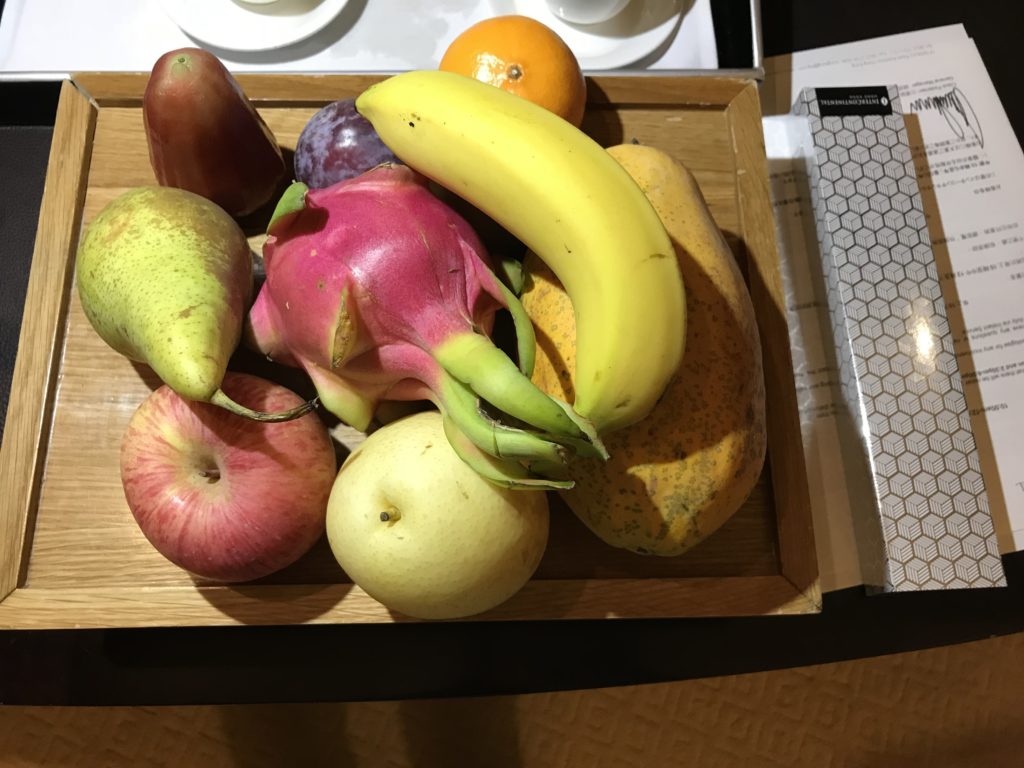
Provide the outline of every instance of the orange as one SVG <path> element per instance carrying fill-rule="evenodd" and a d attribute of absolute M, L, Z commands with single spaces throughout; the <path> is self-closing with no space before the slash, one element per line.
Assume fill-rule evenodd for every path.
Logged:
<path fill-rule="evenodd" d="M 522 15 L 506 15 L 483 20 L 466 29 L 455 38 L 445 52 L 439 66 L 441 70 L 459 73 L 496 86 L 545 107 L 578 127 L 582 121 L 586 98 L 586 82 L 575 55 L 559 35 L 541 22 Z"/>

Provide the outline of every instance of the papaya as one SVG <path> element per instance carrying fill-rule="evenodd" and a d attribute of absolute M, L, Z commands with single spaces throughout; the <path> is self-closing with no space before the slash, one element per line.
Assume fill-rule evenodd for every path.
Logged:
<path fill-rule="evenodd" d="M 762 473 L 766 452 L 765 386 L 759 333 L 753 306 L 743 275 L 692 174 L 682 163 L 656 147 L 624 143 L 607 149 L 644 191 L 671 236 L 687 293 L 686 353 L 677 372 L 651 414 L 637 424 L 603 435 L 610 459 L 575 459 L 570 469 L 576 487 L 558 493 L 577 517 L 606 544 L 645 555 L 679 556 L 712 534 L 742 506 Z M 522 303 L 536 329 L 537 349 L 533 380 L 542 390 L 571 404 L 574 398 L 575 320 L 571 302 L 552 272 L 531 252 L 524 259 L 525 282 Z"/>

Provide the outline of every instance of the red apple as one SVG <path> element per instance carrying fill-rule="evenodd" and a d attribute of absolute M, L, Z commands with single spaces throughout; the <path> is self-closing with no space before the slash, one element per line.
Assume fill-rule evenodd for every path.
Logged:
<path fill-rule="evenodd" d="M 222 582 L 241 582 L 263 577 L 300 559 L 324 532 L 327 504 L 337 469 L 334 447 L 326 427 L 315 413 L 283 423 L 263 423 L 238 416 L 216 406 L 184 399 L 163 385 L 144 401 L 130 420 L 121 448 L 121 476 L 127 503 L 146 538 L 170 561 L 197 576 Z M 259 410 L 292 408 L 304 401 L 285 387 L 255 376 L 228 372 L 222 389 L 240 404 Z"/>

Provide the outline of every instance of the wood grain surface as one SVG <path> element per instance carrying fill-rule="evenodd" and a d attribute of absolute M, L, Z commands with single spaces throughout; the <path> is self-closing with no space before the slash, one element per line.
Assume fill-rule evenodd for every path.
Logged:
<path fill-rule="evenodd" d="M 131 363 L 107 347 L 88 324 L 69 276 L 80 221 L 86 225 L 109 202 L 131 187 L 154 183 L 143 130 L 141 98 L 146 76 L 85 74 L 74 77 L 82 93 L 69 85 L 58 116 L 57 136 L 71 145 L 51 167 L 34 264 L 26 315 L 40 306 L 39 319 L 25 326 L 12 404 L 4 444 L 4 486 L 18 490 L 0 500 L 1 597 L 11 592 L 23 560 L 17 589 L 0 604 L 0 627 L 195 625 L 235 623 L 370 622 L 401 620 L 346 580 L 323 540 L 297 564 L 257 583 L 233 588 L 199 582 L 157 554 L 135 525 L 123 497 L 117 464 L 121 437 L 132 412 L 159 383 L 147 367 Z M 500 619 L 725 615 L 814 612 L 820 604 L 783 299 L 778 269 L 756 90 L 752 83 L 720 78 L 610 78 L 591 80 L 591 103 L 583 128 L 603 145 L 635 140 L 666 149 L 694 171 L 717 222 L 748 271 L 763 338 L 769 399 L 770 461 L 745 506 L 709 540 L 680 558 L 647 558 L 608 547 L 584 528 L 552 495 L 552 531 L 547 552 L 533 580 L 510 602 L 479 618 Z M 374 76 L 271 76 L 243 77 L 242 84 L 288 155 L 307 120 L 324 102 L 357 94 Z M 313 391 L 298 371 L 272 366 L 241 350 L 230 367 L 272 377 L 307 395 Z M 260 211 L 242 222 L 253 246 L 259 247 L 269 211 Z M 363 436 L 341 424 L 328 422 L 342 451 L 353 448 Z"/>

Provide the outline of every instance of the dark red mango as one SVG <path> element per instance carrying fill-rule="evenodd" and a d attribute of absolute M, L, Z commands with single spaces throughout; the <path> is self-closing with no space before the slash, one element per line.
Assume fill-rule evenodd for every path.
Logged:
<path fill-rule="evenodd" d="M 212 200 L 234 216 L 246 215 L 275 197 L 286 171 L 281 150 L 274 136 L 246 96 L 236 79 L 216 56 L 200 48 L 182 48 L 164 53 L 154 65 L 144 94 L 143 114 L 151 164 L 160 185 L 182 188 Z"/>

